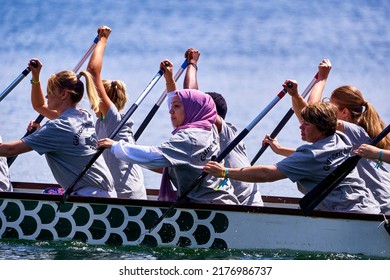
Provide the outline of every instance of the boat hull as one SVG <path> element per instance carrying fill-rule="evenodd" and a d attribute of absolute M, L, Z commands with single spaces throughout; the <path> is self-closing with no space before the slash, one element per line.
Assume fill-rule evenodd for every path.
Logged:
<path fill-rule="evenodd" d="M 386 258 L 390 257 L 390 235 L 381 224 L 384 219 L 382 215 L 369 215 L 315 211 L 312 216 L 304 217 L 299 208 L 297 198 L 265 198 L 266 207 L 255 207 L 228 205 L 202 204 L 195 203 L 182 205 L 170 213 L 152 232 L 148 231 L 172 203 L 153 200 L 133 200 L 85 197 L 72 197 L 57 211 L 60 195 L 19 192 L 12 193 L 0 193 L 0 235 L 2 239 L 43 240 L 80 240 L 89 244 L 99 244 L 133 246 L 139 245 L 223 249 L 286 249 L 315 252 L 360 254 Z"/>

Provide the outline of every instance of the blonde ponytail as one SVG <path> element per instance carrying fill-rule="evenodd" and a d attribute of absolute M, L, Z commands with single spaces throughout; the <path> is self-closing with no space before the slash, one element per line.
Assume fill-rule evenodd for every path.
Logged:
<path fill-rule="evenodd" d="M 82 71 L 78 74 L 84 76 L 86 80 L 86 86 L 88 97 L 90 102 L 91 108 L 95 113 L 99 113 L 100 98 L 96 89 L 95 84 L 94 84 L 92 75 L 88 72 L 86 71 Z"/>

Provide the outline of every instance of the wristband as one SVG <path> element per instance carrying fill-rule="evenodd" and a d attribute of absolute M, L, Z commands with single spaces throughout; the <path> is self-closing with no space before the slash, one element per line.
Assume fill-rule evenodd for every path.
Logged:
<path fill-rule="evenodd" d="M 223 181 L 216 187 L 216 190 L 218 190 L 226 184 L 228 179 L 228 168 L 226 168 L 226 169 L 222 171 L 222 177 L 224 177 Z"/>
<path fill-rule="evenodd" d="M 382 157 L 383 152 L 382 148 L 379 152 L 379 154 L 378 159 L 376 163 L 375 168 L 380 168 L 378 167 L 382 166 L 383 162 Z"/>
<path fill-rule="evenodd" d="M 194 62 L 189 62 L 188 65 L 192 65 L 196 70 L 197 72 L 198 70 L 197 64 L 193 63 Z"/>
<path fill-rule="evenodd" d="M 32 78 L 30 81 L 31 84 L 39 84 L 40 83 L 39 79 L 38 81 L 34 81 Z"/>

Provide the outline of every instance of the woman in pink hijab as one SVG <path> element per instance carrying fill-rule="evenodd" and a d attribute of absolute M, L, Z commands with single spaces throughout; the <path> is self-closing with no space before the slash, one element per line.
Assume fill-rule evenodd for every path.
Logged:
<path fill-rule="evenodd" d="M 196 180 L 203 171 L 203 167 L 213 156 L 217 156 L 220 152 L 218 134 L 215 125 L 217 114 L 215 104 L 211 97 L 198 90 L 189 89 L 183 90 L 177 90 L 173 75 L 173 64 L 167 60 L 163 60 L 160 65 L 164 71 L 164 76 L 166 80 L 169 111 L 174 129 L 171 138 L 158 146 L 145 146 L 126 143 L 122 140 L 117 142 L 107 138 L 99 140 L 99 147 L 109 148 L 112 153 L 119 159 L 131 162 L 153 170 L 164 169 L 160 191 L 159 200 L 176 200 L 176 194 L 171 184 L 176 188 L 178 197 Z M 197 202 L 231 204 L 239 204 L 229 180 L 208 176 L 196 187 L 187 196 L 188 201 Z"/>

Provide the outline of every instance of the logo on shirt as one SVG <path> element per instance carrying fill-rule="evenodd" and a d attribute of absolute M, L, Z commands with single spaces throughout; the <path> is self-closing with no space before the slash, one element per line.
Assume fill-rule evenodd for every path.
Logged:
<path fill-rule="evenodd" d="M 207 156 L 210 151 L 212 151 L 213 147 L 214 147 L 213 142 L 210 146 L 203 150 L 203 152 L 201 154 L 201 160 L 204 161 L 208 158 Z"/>
<path fill-rule="evenodd" d="M 78 146 L 80 143 L 80 138 L 83 132 L 86 128 L 90 128 L 94 126 L 93 125 L 91 122 L 82 123 L 82 124 L 80 128 L 74 136 L 73 139 L 73 145 Z M 86 142 L 88 141 L 86 138 Z M 91 137 L 92 139 L 92 136 Z M 95 144 L 96 146 L 96 143 Z"/>
<path fill-rule="evenodd" d="M 347 154 L 348 154 L 348 150 L 347 149 L 343 149 L 345 150 L 334 153 L 326 159 L 325 164 L 323 168 L 325 171 L 329 171 L 329 170 L 336 159 L 343 157 Z"/>
<path fill-rule="evenodd" d="M 86 145 L 90 147 L 91 149 L 96 150 L 96 147 L 98 142 L 96 137 L 94 137 L 95 135 L 96 134 L 92 135 L 88 138 L 85 139 Z"/>

